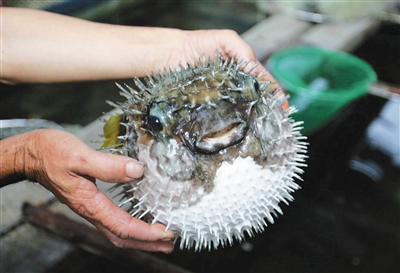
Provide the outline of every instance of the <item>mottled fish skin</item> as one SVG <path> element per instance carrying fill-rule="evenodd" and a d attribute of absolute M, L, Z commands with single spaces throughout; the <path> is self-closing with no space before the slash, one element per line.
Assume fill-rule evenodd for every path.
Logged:
<path fill-rule="evenodd" d="M 194 66 L 182 67 L 178 70 L 150 76 L 143 80 L 133 79 L 138 90 L 126 85 L 118 85 L 126 101 L 120 104 L 110 103 L 124 111 L 121 124 L 122 133 L 112 144 L 114 152 L 135 158 L 145 164 L 144 177 L 129 184 L 117 185 L 113 188 L 122 188 L 122 206 L 130 205 L 128 209 L 132 215 L 152 223 L 161 222 L 172 230 L 180 240 L 181 249 L 193 247 L 197 250 L 216 248 L 220 245 L 232 244 L 233 239 L 242 240 L 245 233 L 252 235 L 253 231 L 261 232 L 267 224 L 266 219 L 272 224 L 277 212 L 281 213 L 278 203 L 292 200 L 291 192 L 300 188 L 293 180 L 300 177 L 306 156 L 306 143 L 300 133 L 302 122 L 294 122 L 289 115 L 296 111 L 293 106 L 282 110 L 283 100 L 278 98 L 273 82 L 254 77 L 244 71 L 247 62 L 239 62 L 233 58 L 223 59 L 217 51 L 213 61 L 204 57 Z"/>

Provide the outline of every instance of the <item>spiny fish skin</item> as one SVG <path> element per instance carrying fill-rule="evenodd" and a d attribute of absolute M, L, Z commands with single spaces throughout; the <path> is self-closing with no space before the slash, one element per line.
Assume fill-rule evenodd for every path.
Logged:
<path fill-rule="evenodd" d="M 201 57 L 196 66 L 190 66 L 166 73 L 149 76 L 145 80 L 134 79 L 136 88 L 118 85 L 126 101 L 119 104 L 109 103 L 123 110 L 122 117 L 113 118 L 117 121 L 121 120 L 120 136 L 113 140 L 107 140 L 108 147 L 114 147 L 111 151 L 135 158 L 144 163 L 144 176 L 129 184 L 118 184 L 112 189 L 121 189 L 122 204 L 132 215 L 152 223 L 160 222 L 170 228 L 180 240 L 180 248 L 210 249 L 233 244 L 234 240 L 242 241 L 248 235 L 263 231 L 268 222 L 273 223 L 277 213 L 283 213 L 278 204 L 294 200 L 291 193 L 300 188 L 293 178 L 300 179 L 306 156 L 306 143 L 300 133 L 302 123 L 293 121 L 289 116 L 296 110 L 292 107 L 281 109 L 285 100 L 277 98 L 277 91 L 272 89 L 273 83 L 250 75 L 244 71 L 246 64 L 233 58 L 223 59 L 217 52 L 213 61 Z M 116 135 L 106 131 L 105 135 Z"/>

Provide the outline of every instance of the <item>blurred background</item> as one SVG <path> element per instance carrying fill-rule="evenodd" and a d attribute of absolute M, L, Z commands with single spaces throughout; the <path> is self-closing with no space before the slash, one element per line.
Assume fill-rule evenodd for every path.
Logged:
<path fill-rule="evenodd" d="M 47 10 L 100 22 L 129 25 L 171 27 L 183 29 L 233 29 L 252 45 L 261 61 L 272 71 L 271 62 L 277 53 L 302 45 L 310 45 L 337 51 L 345 51 L 369 64 L 377 77 L 365 87 L 365 94 L 349 101 L 338 112 L 316 128 L 308 130 L 305 122 L 305 133 L 309 138 L 309 157 L 300 190 L 294 194 L 295 200 L 290 206 L 282 206 L 284 213 L 262 233 L 242 244 L 238 243 L 216 251 L 196 253 L 190 250 L 177 250 L 171 255 L 155 254 L 151 255 L 191 272 L 400 272 L 400 110 L 399 106 L 400 66 L 400 3 L 393 1 L 326 2 L 322 1 L 296 2 L 242 1 L 3 1 L 7 6 L 21 6 Z M 62 84 L 1 86 L 0 119 L 24 119 L 39 118 L 53 121 L 75 133 L 85 130 L 85 126 L 112 109 L 105 100 L 118 101 L 122 99 L 113 81 Z M 158 272 L 134 263 L 117 262 L 81 248 L 72 240 L 62 239 L 28 223 L 14 224 L 14 228 L 4 228 L 6 205 L 2 200 L 1 272 Z M 7 200 L 5 196 L 10 194 L 2 188 L 2 199 Z M 286 79 L 282 77 L 283 88 Z M 41 238 L 36 243 L 33 238 Z"/>

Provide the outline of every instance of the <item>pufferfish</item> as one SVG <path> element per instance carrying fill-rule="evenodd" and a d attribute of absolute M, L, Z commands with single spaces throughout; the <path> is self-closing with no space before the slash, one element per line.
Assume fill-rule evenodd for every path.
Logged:
<path fill-rule="evenodd" d="M 254 77 L 248 72 L 244 72 L 247 63 L 233 58 L 223 58 L 217 51 L 213 59 L 202 56 L 195 65 L 188 64 L 177 69 L 151 75 L 144 79 L 134 78 L 136 88 L 117 84 L 126 101 L 122 103 L 108 103 L 123 110 L 123 114 L 111 117 L 104 126 L 105 139 L 102 148 L 110 148 L 114 152 L 134 158 L 144 163 L 144 176 L 130 183 L 114 185 L 113 189 L 120 189 L 121 205 L 133 216 L 151 223 L 161 223 L 174 232 L 176 238 L 180 238 L 180 248 L 211 249 L 241 241 L 257 232 L 263 231 L 268 222 L 272 224 L 276 216 L 283 213 L 279 205 L 293 200 L 292 193 L 301 187 L 293 180 L 299 179 L 305 165 L 307 145 L 300 133 L 302 122 L 296 122 L 289 116 L 297 110 L 292 106 L 284 110 L 281 105 L 287 100 L 279 98 L 272 81 L 263 80 L 262 76 Z"/>

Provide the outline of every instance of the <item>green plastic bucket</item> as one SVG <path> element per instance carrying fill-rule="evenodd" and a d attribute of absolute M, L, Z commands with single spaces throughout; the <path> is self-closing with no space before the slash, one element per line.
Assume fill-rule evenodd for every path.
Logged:
<path fill-rule="evenodd" d="M 283 88 L 290 96 L 289 103 L 297 108 L 298 112 L 293 115 L 293 118 L 298 121 L 304 121 L 304 125 L 303 134 L 312 133 L 334 118 L 342 108 L 357 98 L 366 94 L 370 85 L 377 80 L 376 74 L 370 65 L 364 61 L 350 54 L 342 52 L 328 50 L 320 48 L 304 46 L 290 48 L 276 52 L 269 59 L 267 65 L 271 73 Z"/>

